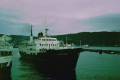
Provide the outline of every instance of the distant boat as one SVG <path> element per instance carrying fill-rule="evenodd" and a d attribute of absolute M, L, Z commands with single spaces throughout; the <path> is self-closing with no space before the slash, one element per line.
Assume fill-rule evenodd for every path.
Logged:
<path fill-rule="evenodd" d="M 43 34 L 42 32 L 38 34 L 38 38 L 37 39 L 33 39 L 32 29 L 32 25 L 31 27 L 31 33 L 30 40 L 28 41 L 23 41 L 20 46 L 19 44 L 19 49 L 21 57 L 21 59 L 29 61 L 31 61 L 36 64 L 39 68 L 43 69 L 44 67 L 46 70 L 50 69 L 48 70 L 53 70 L 53 69 L 57 71 L 60 70 L 58 71 L 67 70 L 74 70 L 76 66 L 77 61 L 80 53 L 82 50 L 81 48 L 75 48 L 71 45 L 67 44 L 68 45 L 61 44 L 61 41 L 57 40 L 57 38 L 50 37 L 47 33 L 48 29 L 45 29 L 45 33 Z"/>
<path fill-rule="evenodd" d="M 4 36 L 0 37 L 0 74 L 2 74 L 6 73 L 4 74 L 9 73 L 11 72 L 12 60 L 12 51 L 13 47 L 9 42 L 9 40 L 12 38 L 6 35 L 2 35 Z"/>

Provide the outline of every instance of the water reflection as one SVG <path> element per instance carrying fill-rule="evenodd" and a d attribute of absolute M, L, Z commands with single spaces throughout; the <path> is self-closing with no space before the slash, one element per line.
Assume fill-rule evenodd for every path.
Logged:
<path fill-rule="evenodd" d="M 41 69 L 35 67 L 35 69 L 39 71 L 39 73 L 41 73 L 47 76 L 45 77 L 49 77 L 50 80 L 76 80 L 76 75 L 74 70 L 63 70 L 65 71 L 61 70 L 62 71 L 58 70 L 56 71 L 47 69 L 47 70 L 43 68 L 42 67 L 42 71 Z M 56 70 L 56 69 L 55 68 L 55 70 Z"/>
<path fill-rule="evenodd" d="M 75 80 L 75 72 L 73 71 L 74 72 L 68 71 L 70 72 L 66 71 L 62 73 L 61 72 L 59 73 L 53 73 L 49 71 L 46 71 L 44 68 L 42 71 L 37 68 L 32 64 L 26 62 L 20 61 L 15 60 L 15 61 L 12 71 L 12 77 L 13 75 L 12 80 L 34 80 L 32 79 L 37 80 Z"/>

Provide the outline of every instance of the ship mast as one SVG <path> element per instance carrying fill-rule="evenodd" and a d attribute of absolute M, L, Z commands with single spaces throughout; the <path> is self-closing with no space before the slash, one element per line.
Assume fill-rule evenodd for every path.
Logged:
<path fill-rule="evenodd" d="M 30 31 L 31 35 L 32 36 L 33 36 L 32 27 L 32 25 L 30 25 L 31 29 L 31 33 Z"/>
<path fill-rule="evenodd" d="M 32 29 L 32 25 L 30 25 L 30 42 L 33 42 L 33 34 Z"/>

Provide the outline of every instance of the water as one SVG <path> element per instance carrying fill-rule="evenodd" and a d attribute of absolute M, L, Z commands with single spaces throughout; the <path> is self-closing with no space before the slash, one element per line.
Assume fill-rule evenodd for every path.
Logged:
<path fill-rule="evenodd" d="M 82 52 L 78 61 L 78 64 L 76 69 L 77 75 L 77 80 L 120 80 L 120 56 L 118 55 L 114 55 L 104 54 L 100 55 L 93 52 L 83 52 L 83 54 Z"/>
<path fill-rule="evenodd" d="M 19 55 L 17 51 L 17 49 L 15 49 L 13 55 L 14 53 L 13 61 L 12 72 L 11 77 L 12 75 L 12 80 L 76 80 L 74 79 L 79 80 L 120 80 L 120 56 L 118 55 L 113 55 L 105 54 L 99 55 L 97 52 L 97 54 L 94 52 L 82 52 L 79 57 L 76 69 L 76 73 L 74 74 L 75 73 L 70 73 L 70 75 L 68 75 L 69 73 L 70 72 L 66 73 L 65 73 L 63 77 L 59 76 L 55 77 L 51 76 L 51 74 L 47 74 L 40 72 L 36 69 L 35 69 L 34 65 L 30 64 L 31 63 L 26 63 L 23 61 L 19 60 Z M 61 75 L 60 73 L 59 75 Z"/>

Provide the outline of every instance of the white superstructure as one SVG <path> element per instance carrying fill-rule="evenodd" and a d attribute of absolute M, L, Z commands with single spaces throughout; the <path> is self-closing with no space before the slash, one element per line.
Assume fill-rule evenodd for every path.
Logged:
<path fill-rule="evenodd" d="M 58 49 L 59 47 L 59 43 L 60 43 L 56 38 L 48 37 L 41 37 L 35 40 L 36 48 L 37 50 L 40 49 L 38 50 L 43 49 Z"/>
<path fill-rule="evenodd" d="M 47 27 L 45 30 L 45 34 L 44 34 L 41 32 L 38 36 L 38 38 L 34 40 L 36 45 L 36 49 L 38 50 L 43 49 L 58 49 L 60 45 L 59 46 L 60 42 L 56 39 L 58 38 L 55 38 L 48 36 L 47 31 L 48 31 Z M 31 31 L 31 33 L 32 33 L 32 32 Z"/>
<path fill-rule="evenodd" d="M 47 32 L 48 30 L 49 29 L 45 29 L 45 33 L 43 34 L 42 32 L 37 35 L 39 36 L 35 39 L 33 38 L 32 29 L 32 25 L 31 28 L 31 33 L 29 41 L 22 41 L 22 42 L 19 46 L 19 50 L 22 52 L 26 52 L 26 54 L 33 54 L 31 53 L 36 54 L 40 52 L 43 52 L 47 50 L 54 49 L 55 50 L 68 48 L 72 48 L 72 46 L 68 45 L 70 44 L 66 45 L 62 42 L 58 40 L 57 39 L 57 38 L 52 37 L 48 36 Z"/>

